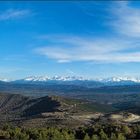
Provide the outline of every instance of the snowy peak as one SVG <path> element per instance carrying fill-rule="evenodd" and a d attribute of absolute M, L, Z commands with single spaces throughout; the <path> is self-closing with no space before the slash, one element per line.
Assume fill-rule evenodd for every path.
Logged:
<path fill-rule="evenodd" d="M 131 82 L 140 83 L 140 78 L 130 77 L 110 77 L 112 78 L 103 79 L 99 80 L 102 82 Z"/>
<path fill-rule="evenodd" d="M 73 84 L 75 84 L 79 83 L 83 85 L 89 85 L 87 84 L 93 85 L 98 84 L 96 83 L 103 85 L 109 86 L 114 85 L 125 85 L 140 84 L 140 78 L 132 77 L 114 77 L 102 79 L 89 79 L 77 76 L 55 76 L 51 77 L 45 76 L 29 76 L 31 77 L 26 77 L 26 78 L 13 81 L 9 80 L 5 78 L 0 78 L 0 81 L 3 82 L 8 82 L 25 83 L 33 83 L 31 82 L 36 83 L 34 82 L 39 83 L 46 83 L 44 82 L 53 83 L 61 83 L 63 84 L 65 82 Z"/>
<path fill-rule="evenodd" d="M 27 77 L 21 80 L 25 81 L 48 81 L 50 79 L 46 76 L 29 76 L 31 77 Z"/>
<path fill-rule="evenodd" d="M 97 80 L 93 79 L 87 79 L 82 77 L 76 76 L 55 76 L 51 77 L 45 76 L 32 76 L 22 79 L 24 81 L 28 81 L 39 82 L 54 81 L 77 81 L 75 80 L 82 81 L 93 81 L 105 83 L 118 82 L 116 83 L 123 82 L 129 82 L 140 83 L 140 78 L 132 77 L 114 77 L 102 79 L 95 79 Z M 5 80 L 6 82 L 6 79 Z"/>
<path fill-rule="evenodd" d="M 53 80 L 57 80 L 68 81 L 81 80 L 87 80 L 82 77 L 72 76 L 61 77 L 63 76 L 55 76 L 49 79 Z"/>
<path fill-rule="evenodd" d="M 43 82 L 48 81 L 69 81 L 82 80 L 88 80 L 83 78 L 83 77 L 69 76 L 64 77 L 62 76 L 55 76 L 51 77 L 43 76 L 31 76 L 23 79 L 21 80 L 25 81 L 34 81 L 35 82 L 36 81 L 41 82 L 45 81 Z"/>
<path fill-rule="evenodd" d="M 10 80 L 6 78 L 0 78 L 0 81 L 3 82 L 10 82 Z"/>

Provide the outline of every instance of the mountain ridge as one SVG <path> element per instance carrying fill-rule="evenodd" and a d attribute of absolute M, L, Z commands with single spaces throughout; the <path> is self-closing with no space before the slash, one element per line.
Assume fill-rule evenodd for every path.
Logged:
<path fill-rule="evenodd" d="M 7 78 L 0 78 L 0 81 L 8 82 L 21 80 L 28 81 L 43 81 L 54 80 L 58 81 L 56 80 L 61 81 L 61 80 L 64 81 L 72 81 L 77 80 L 81 81 L 79 80 L 84 81 L 93 81 L 108 82 L 113 82 L 128 81 L 139 82 L 140 84 L 140 77 L 133 77 L 127 76 L 123 76 L 104 78 L 94 78 L 96 79 L 92 78 L 85 78 L 81 76 L 51 76 L 53 77 L 45 76 L 29 76 L 27 77 L 15 80 L 11 80 Z"/>
<path fill-rule="evenodd" d="M 9 80 L 5 78 L 0 78 L 0 82 L 13 83 L 17 83 L 24 84 L 22 83 L 33 84 L 56 84 L 73 85 L 81 85 L 87 87 L 95 87 L 110 86 L 127 85 L 135 85 L 140 84 L 140 78 L 138 77 L 115 77 L 107 78 L 91 79 L 78 76 L 55 76 L 51 77 L 45 76 L 31 76 L 21 79 L 13 80 Z"/>

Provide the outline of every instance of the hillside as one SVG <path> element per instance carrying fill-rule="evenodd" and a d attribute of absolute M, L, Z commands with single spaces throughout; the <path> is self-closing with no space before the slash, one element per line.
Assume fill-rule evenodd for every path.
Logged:
<path fill-rule="evenodd" d="M 13 125 L 23 126 L 28 127 L 37 127 L 56 126 L 63 127 L 67 126 L 72 127 L 76 127 L 94 124 L 94 123 L 99 121 L 100 122 L 106 123 L 111 120 L 110 119 L 110 115 L 115 114 L 116 116 L 120 116 L 120 112 L 124 112 L 133 113 L 136 115 L 139 115 L 139 106 L 138 102 L 134 103 L 133 102 L 130 104 L 129 100 L 126 98 L 129 101 L 120 101 L 118 103 L 111 104 L 102 102 L 101 103 L 99 99 L 96 101 L 91 101 L 83 98 L 79 99 L 74 98 L 70 97 L 58 96 L 52 95 L 48 96 L 40 97 L 25 96 L 17 94 L 11 94 L 1 93 L 0 96 L 0 122 L 1 126 L 6 123 L 10 123 Z M 101 94 L 105 101 L 108 96 L 105 96 L 104 94 Z M 115 97 L 112 96 L 112 100 L 115 98 L 119 100 L 122 96 L 118 99 Z M 139 122 L 139 119 L 135 120 Z M 137 98 L 137 96 L 133 98 Z M 121 121 L 119 122 L 123 122 L 125 121 Z M 110 99 L 108 100 L 111 100 L 111 96 Z M 118 121 L 117 118 L 116 121 Z"/>
<path fill-rule="evenodd" d="M 14 125 L 20 125 L 33 127 L 37 126 L 54 125 L 58 125 L 63 126 L 70 123 L 70 126 L 74 126 L 78 125 L 79 126 L 84 124 L 88 124 L 91 118 L 98 117 L 103 113 L 112 111 L 113 109 L 110 105 L 106 106 L 99 104 L 90 102 L 85 100 L 81 100 L 69 98 L 66 98 L 58 96 L 47 96 L 38 98 L 30 97 L 26 97 L 21 95 L 11 94 L 6 94 L 2 93 L 4 94 L 0 94 L 0 114 L 1 124 L 3 124 L 6 122 L 11 123 Z"/>

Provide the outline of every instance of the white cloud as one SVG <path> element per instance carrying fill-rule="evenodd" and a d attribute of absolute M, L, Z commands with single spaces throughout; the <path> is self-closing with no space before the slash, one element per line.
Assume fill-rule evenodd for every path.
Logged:
<path fill-rule="evenodd" d="M 67 63 L 72 61 L 65 59 L 61 59 L 56 62 L 61 63 Z"/>
<path fill-rule="evenodd" d="M 41 55 L 43 55 L 49 58 L 57 60 L 57 62 L 62 63 L 64 63 L 74 61 L 84 61 L 103 62 L 108 62 L 106 63 L 115 62 L 140 62 L 140 48 L 134 40 L 123 41 L 125 40 L 119 38 L 119 39 L 110 38 L 110 40 L 104 39 L 99 38 L 99 39 L 86 38 L 74 37 L 70 36 L 70 37 L 63 36 L 53 37 L 55 36 L 46 38 L 52 42 L 54 42 L 59 45 L 55 45 L 43 46 L 38 48 L 34 50 L 37 53 Z M 130 51 L 131 49 L 133 50 L 134 48 L 134 52 Z"/>
<path fill-rule="evenodd" d="M 0 20 L 8 20 L 18 18 L 20 18 L 29 14 L 31 12 L 28 10 L 24 10 L 12 9 L 8 9 L 8 10 L 0 12 Z"/>
<path fill-rule="evenodd" d="M 86 37 L 82 37 L 62 35 L 53 35 L 41 36 L 40 39 L 44 39 L 48 41 L 49 47 L 48 45 L 44 46 L 40 46 L 34 51 L 39 54 L 55 60 L 60 63 L 64 63 L 74 61 L 89 61 L 94 62 L 111 63 L 115 63 L 136 62 L 140 62 L 140 43 L 139 39 L 140 35 L 140 9 L 132 7 L 128 1 L 118 1 L 120 2 L 115 2 L 113 6 L 112 4 L 111 14 L 112 14 L 109 19 L 112 19 L 109 21 L 108 19 L 108 24 L 111 28 L 115 29 L 115 36 L 117 32 L 117 34 L 116 38 L 114 37 L 110 38 L 106 36 L 104 38 L 98 37 L 100 38 L 90 37 L 91 38 Z"/>
<path fill-rule="evenodd" d="M 132 37 L 140 37 L 140 10 L 139 8 L 135 8 L 129 5 L 131 4 L 127 1 L 125 2 L 118 1 L 116 6 L 115 4 L 112 9 L 111 8 L 114 17 L 114 21 L 110 21 L 112 22 L 110 23 L 116 31 L 124 35 Z"/>

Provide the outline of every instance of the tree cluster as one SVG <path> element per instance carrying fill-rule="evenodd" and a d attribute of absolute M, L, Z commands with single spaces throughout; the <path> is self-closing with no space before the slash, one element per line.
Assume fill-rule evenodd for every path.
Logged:
<path fill-rule="evenodd" d="M 137 124 L 129 126 L 128 125 L 112 124 L 96 124 L 91 127 L 81 127 L 76 129 L 66 128 L 46 127 L 48 128 L 27 128 L 13 127 L 9 125 L 5 125 L 1 130 L 0 128 L 0 139 L 23 140 L 120 140 L 135 139 L 139 139 L 140 137 L 140 125 Z"/>

